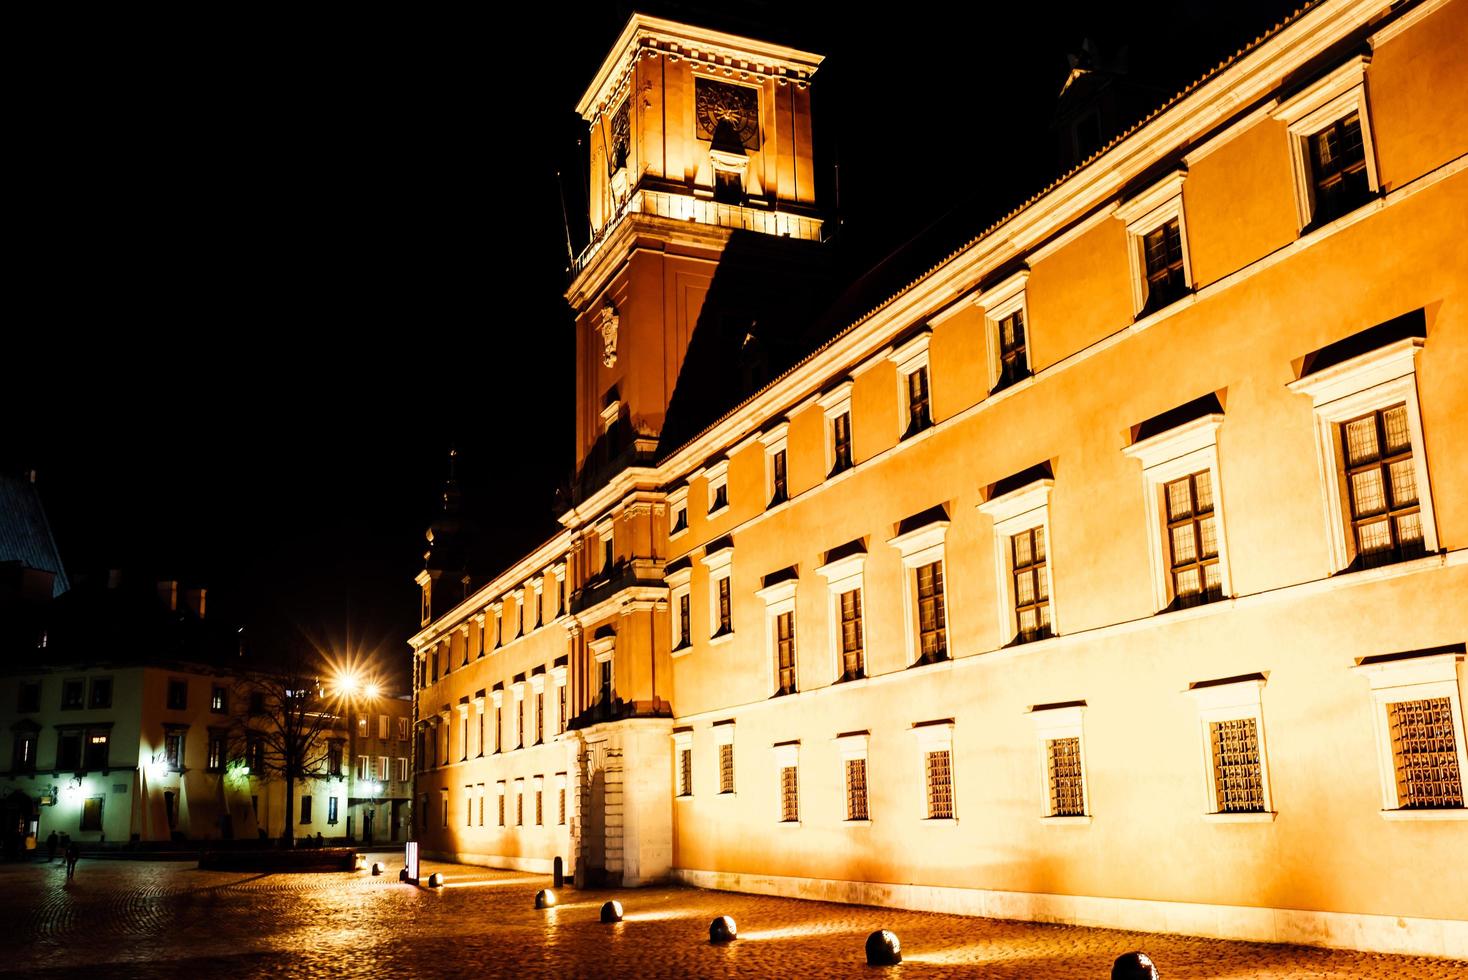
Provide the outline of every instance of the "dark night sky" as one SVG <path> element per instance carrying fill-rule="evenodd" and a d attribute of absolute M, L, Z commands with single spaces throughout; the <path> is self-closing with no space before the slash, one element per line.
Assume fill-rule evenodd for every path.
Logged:
<path fill-rule="evenodd" d="M 183 19 L 53 20 L 10 38 L 25 60 L 10 147 L 11 300 L 0 346 L 6 392 L 0 466 L 35 469 L 73 579 L 110 568 L 208 585 L 211 615 L 246 624 L 254 643 L 272 643 L 304 633 L 372 651 L 406 679 L 404 639 L 417 629 L 415 575 L 451 441 L 460 447 L 465 496 L 493 538 L 491 566 L 511 561 L 553 527 L 552 490 L 571 468 L 571 325 L 562 297 L 566 251 L 555 172 L 564 168 L 573 227 L 585 221 L 575 104 L 632 7 L 539 4 L 503 19 L 416 10 L 370 19 L 358 10 L 237 19 L 218 11 Z M 965 196 L 994 214 L 1044 186 L 1055 166 L 1046 124 L 1067 68 L 1065 55 L 1087 36 L 1130 45 L 1131 70 L 1177 88 L 1277 21 L 1289 4 L 1252 0 L 1224 5 L 1155 2 L 1085 7 L 910 4 L 857 15 L 858 7 L 766 2 L 718 4 L 721 22 L 829 54 L 814 88 L 819 165 L 827 181 L 840 152 L 844 264 L 860 269 Z M 699 4 L 645 4 L 641 9 L 708 22 Z M 1014 136 L 1001 145 L 977 142 L 977 129 Z M 526 357 L 544 368 L 533 378 L 509 367 Z"/>

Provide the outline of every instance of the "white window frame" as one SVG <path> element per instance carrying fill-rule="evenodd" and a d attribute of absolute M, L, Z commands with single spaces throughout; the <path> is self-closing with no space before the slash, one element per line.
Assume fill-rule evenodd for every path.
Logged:
<path fill-rule="evenodd" d="M 1310 165 L 1309 140 L 1317 133 L 1354 112 L 1359 115 L 1368 187 L 1373 194 L 1381 192 L 1374 150 L 1374 142 L 1365 87 L 1366 70 L 1372 58 L 1368 53 L 1354 57 L 1275 108 L 1272 117 L 1287 125 L 1299 229 L 1303 230 L 1313 222 L 1316 208 L 1313 177 Z"/>
<path fill-rule="evenodd" d="M 609 668 L 612 677 L 611 694 L 615 698 L 616 687 L 615 682 L 615 652 L 616 636 L 608 636 L 590 640 L 587 645 L 592 657 L 595 668 L 593 683 L 597 698 L 601 695 L 600 675 L 601 669 L 600 665 L 604 663 L 611 664 Z"/>
<path fill-rule="evenodd" d="M 544 616 L 543 576 L 538 576 L 532 581 L 530 591 L 533 595 L 531 610 L 534 614 L 531 618 L 526 630 L 532 633 L 539 627 L 545 625 Z"/>
<path fill-rule="evenodd" d="M 487 653 L 489 648 L 486 639 L 485 628 L 486 630 L 486 613 L 482 611 L 473 616 L 472 619 L 477 628 L 478 646 L 478 650 L 473 659 L 478 659 L 484 657 Z"/>
<path fill-rule="evenodd" d="M 999 331 L 1001 322 L 1015 313 L 1020 313 L 1025 333 L 1026 366 L 1029 378 L 1035 374 L 1034 367 L 1030 316 L 1027 300 L 1027 284 L 1031 270 L 1023 269 L 1013 274 L 991 288 L 974 297 L 973 302 L 983 314 L 987 364 L 987 381 L 986 394 L 993 393 L 999 383 L 1002 371 L 1002 358 Z M 1011 388 L 1022 382 L 1016 382 Z"/>
<path fill-rule="evenodd" d="M 1058 707 L 1032 706 L 1029 712 L 1037 742 L 1040 780 L 1040 815 L 1042 824 L 1049 826 L 1066 826 L 1089 825 L 1092 821 L 1092 806 L 1089 793 L 1090 781 L 1086 757 L 1086 742 L 1083 731 L 1085 703 Z M 1070 737 L 1078 738 L 1082 781 L 1083 815 L 1057 815 L 1052 812 L 1049 786 L 1050 766 L 1048 743 L 1053 740 Z"/>
<path fill-rule="evenodd" d="M 888 356 L 895 366 L 898 389 L 899 417 L 898 442 L 906 438 L 912 422 L 908 386 L 908 377 L 921 369 L 927 369 L 927 383 L 929 423 L 927 428 L 933 428 L 938 423 L 934 406 L 933 378 L 930 362 L 931 329 L 925 327 L 909 340 L 892 351 Z"/>
<path fill-rule="evenodd" d="M 849 437 L 852 441 L 851 464 L 847 469 L 854 469 L 857 463 L 854 442 L 854 421 L 851 417 L 851 395 L 855 382 L 845 380 L 817 399 L 817 404 L 822 408 L 824 432 L 823 438 L 824 452 L 823 478 L 830 478 L 833 474 L 836 459 L 834 429 L 835 420 L 844 413 L 848 416 Z"/>
<path fill-rule="evenodd" d="M 1193 290 L 1195 283 L 1191 267 L 1190 252 L 1182 190 L 1187 170 L 1177 170 L 1118 207 L 1114 213 L 1126 226 L 1134 315 L 1141 315 L 1149 300 L 1144 249 L 1144 237 L 1174 218 L 1178 221 L 1185 290 Z"/>
<path fill-rule="evenodd" d="M 777 826 L 799 828 L 804 820 L 804 808 L 801 804 L 801 785 L 799 758 L 800 752 L 800 741 L 794 741 L 772 746 L 775 764 L 776 802 Z M 796 769 L 796 808 L 797 820 L 787 822 L 783 817 L 783 769 L 791 767 Z"/>
<path fill-rule="evenodd" d="M 409 761 L 407 757 L 397 757 L 397 781 L 401 783 L 405 783 L 409 781 Z"/>
<path fill-rule="evenodd" d="M 485 827 L 485 813 L 486 783 L 480 782 L 475 785 L 475 795 L 477 799 L 478 807 L 478 827 Z"/>
<path fill-rule="evenodd" d="M 513 709 L 511 713 L 511 723 L 514 728 L 513 736 L 511 740 L 511 750 L 529 746 L 525 741 L 525 711 L 524 707 L 526 682 L 514 682 L 511 687 L 512 691 Z"/>
<path fill-rule="evenodd" d="M 1267 681 L 1262 677 L 1250 677 L 1236 682 L 1189 688 L 1188 693 L 1195 703 L 1198 713 L 1205 786 L 1205 821 L 1221 823 L 1247 823 L 1272 822 L 1276 817 L 1269 775 L 1268 752 L 1264 720 L 1262 714 L 1262 692 Z M 1262 812 L 1220 812 L 1217 796 L 1217 783 L 1210 725 L 1215 722 L 1235 721 L 1251 719 L 1255 722 L 1264 808 Z"/>
<path fill-rule="evenodd" d="M 708 572 L 709 624 L 709 643 L 712 645 L 728 641 L 735 634 L 734 619 L 734 593 L 732 587 L 732 570 L 733 546 L 728 546 L 710 554 L 706 554 L 701 560 Z M 728 632 L 719 634 L 720 624 L 718 590 L 718 582 L 722 579 L 730 579 L 730 622 Z"/>
<path fill-rule="evenodd" d="M 692 568 L 691 564 L 665 576 L 665 580 L 670 590 L 669 617 L 670 629 L 669 635 L 670 655 L 675 658 L 685 656 L 693 651 L 694 621 L 691 598 L 691 582 Z M 680 616 L 681 602 L 684 597 L 690 597 L 690 619 L 688 643 L 680 645 Z"/>
<path fill-rule="evenodd" d="M 526 786 L 526 780 L 522 777 L 514 779 L 514 801 L 515 807 L 513 815 L 516 821 L 514 825 L 518 828 L 526 826 L 524 818 L 524 802 Z"/>
<path fill-rule="evenodd" d="M 779 616 L 787 613 L 792 616 L 792 641 L 794 649 L 795 690 L 788 693 L 798 693 L 804 689 L 801 683 L 800 658 L 800 646 L 796 632 L 795 601 L 799 577 L 793 577 L 756 591 L 756 595 L 765 603 L 765 628 L 768 671 L 767 678 L 767 689 L 773 695 L 778 689 L 778 648 L 777 621 Z"/>
<path fill-rule="evenodd" d="M 593 575 L 599 575 L 607 568 L 615 566 L 616 555 L 614 531 L 614 521 L 609 518 L 597 524 L 594 529 L 597 539 Z M 612 562 L 609 566 L 605 560 L 608 541 L 612 542 Z"/>
<path fill-rule="evenodd" d="M 917 816 L 923 825 L 957 824 L 958 820 L 957 770 L 956 759 L 953 749 L 954 722 L 950 720 L 916 725 L 911 729 L 918 749 L 918 783 L 920 791 L 917 795 L 919 805 Z M 946 750 L 949 755 L 950 792 L 952 797 L 952 817 L 928 817 L 927 753 Z"/>
<path fill-rule="evenodd" d="M 568 668 L 564 665 L 552 667 L 550 672 L 553 682 L 553 694 L 555 718 L 556 723 L 551 737 L 560 738 L 568 728 L 569 718 L 563 717 L 561 709 L 561 695 L 567 684 L 568 674 Z M 569 713 L 570 705 L 568 698 L 565 708 Z"/>
<path fill-rule="evenodd" d="M 497 826 L 504 828 L 509 827 L 509 816 L 507 794 L 507 780 L 499 780 L 496 784 L 497 808 Z"/>
<path fill-rule="evenodd" d="M 675 731 L 673 735 L 674 749 L 674 789 L 673 796 L 675 800 L 692 800 L 693 794 L 694 771 L 696 767 L 696 763 L 690 754 L 689 778 L 688 792 L 684 793 L 682 764 L 681 759 L 683 751 L 693 752 L 693 731 Z"/>
<path fill-rule="evenodd" d="M 492 614 L 494 623 L 495 644 L 489 649 L 491 653 L 497 652 L 503 644 L 503 600 L 497 600 L 488 607 Z"/>
<path fill-rule="evenodd" d="M 979 504 L 977 509 L 992 520 L 994 533 L 998 608 L 1000 629 L 999 646 L 1012 644 L 1020 636 L 1015 602 L 1012 536 L 1039 528 L 1043 530 L 1046 550 L 1045 566 L 1051 638 L 1060 634 L 1053 576 L 1053 541 L 1049 519 L 1049 501 L 1054 482 L 1052 478 L 1042 478 L 1015 490 L 999 495 Z"/>
<path fill-rule="evenodd" d="M 781 421 L 759 436 L 764 449 L 764 482 L 767 509 L 780 506 L 789 501 L 792 495 L 790 491 L 790 473 L 788 445 L 789 421 Z M 785 473 L 786 487 L 784 500 L 775 502 L 774 498 L 775 490 L 774 480 L 775 474 L 774 461 L 776 454 L 784 452 L 786 457 Z"/>
<path fill-rule="evenodd" d="M 859 759 L 866 764 L 866 818 L 852 818 L 844 816 L 841 821 L 842 826 L 868 826 L 872 823 L 871 816 L 871 789 L 872 783 L 869 753 L 870 732 L 863 731 L 839 735 L 834 739 L 840 766 L 840 774 L 839 785 L 841 793 L 838 812 L 844 814 L 848 812 L 848 792 L 846 766 L 848 761 Z"/>
<path fill-rule="evenodd" d="M 1210 475 L 1218 544 L 1222 602 L 1234 596 L 1227 541 L 1226 511 L 1217 450 L 1217 433 L 1224 420 L 1223 413 L 1211 413 L 1125 447 L 1123 454 L 1142 463 L 1154 596 L 1154 607 L 1159 613 L 1168 610 L 1174 598 L 1164 494 L 1166 483 L 1206 469 Z"/>
<path fill-rule="evenodd" d="M 905 666 L 914 666 L 921 655 L 916 574 L 918 568 L 937 561 L 941 565 L 943 577 L 943 596 L 945 616 L 944 645 L 947 660 L 955 659 L 948 623 L 951 617 L 949 577 L 946 565 L 945 542 L 950 520 L 941 520 L 889 539 L 887 543 L 899 551 L 903 569 L 904 587 L 904 602 Z"/>
<path fill-rule="evenodd" d="M 489 696 L 494 708 L 493 737 L 492 743 L 495 747 L 494 752 L 498 753 L 504 751 L 504 746 L 507 741 L 502 730 L 502 710 L 504 706 L 504 689 L 500 688 L 490 692 Z"/>
<path fill-rule="evenodd" d="M 477 745 L 478 749 L 476 757 L 482 758 L 485 754 L 485 698 L 480 696 L 473 698 L 472 702 L 476 712 L 476 726 L 478 733 Z"/>
<path fill-rule="evenodd" d="M 841 605 L 841 595 L 854 590 L 858 593 L 862 611 L 862 653 L 863 675 L 870 676 L 867 610 L 864 591 L 864 571 L 867 552 L 858 552 L 817 567 L 815 572 L 826 579 L 828 596 L 828 661 L 830 682 L 835 683 L 844 675 L 843 664 Z"/>
<path fill-rule="evenodd" d="M 670 540 L 686 534 L 690 528 L 687 501 L 689 488 L 686 483 L 669 493 L 667 498 L 669 510 L 668 531 Z M 683 514 L 683 527 L 679 528 L 676 517 L 681 510 Z"/>
<path fill-rule="evenodd" d="M 1418 493 L 1425 555 L 1439 551 L 1416 380 L 1416 360 L 1426 341 L 1419 337 L 1407 337 L 1288 384 L 1289 390 L 1312 397 L 1320 479 L 1329 545 L 1330 573 L 1346 569 L 1355 559 L 1355 544 L 1348 513 L 1349 499 L 1345 486 L 1345 460 L 1339 437 L 1342 423 L 1402 401 L 1406 407 Z"/>
<path fill-rule="evenodd" d="M 549 731 L 543 716 L 545 685 L 546 677 L 544 673 L 531 675 L 528 681 L 532 694 L 540 696 L 531 700 L 532 706 L 526 714 L 536 714 L 535 719 L 530 722 L 530 731 L 535 732 L 538 728 L 541 737 L 539 741 L 527 744 L 532 745 L 543 744 L 550 739 L 546 736 Z M 535 705 L 541 706 L 541 711 L 536 710 Z"/>
<path fill-rule="evenodd" d="M 705 471 L 707 506 L 707 516 L 712 518 L 727 511 L 731 505 L 728 476 L 729 459 L 723 459 L 707 467 Z M 715 505 L 717 492 L 721 487 L 725 491 L 725 502 L 720 506 Z"/>
<path fill-rule="evenodd" d="M 1396 764 L 1392 749 L 1388 705 L 1393 703 L 1446 697 L 1450 704 L 1461 791 L 1468 793 L 1468 748 L 1464 739 L 1462 665 L 1466 656 L 1460 650 L 1390 661 L 1356 665 L 1352 670 L 1364 676 L 1370 685 L 1378 757 L 1383 818 L 1390 820 L 1468 820 L 1468 808 L 1403 809 L 1397 793 Z"/>
<path fill-rule="evenodd" d="M 531 788 L 536 800 L 533 826 L 545 826 L 544 799 L 544 776 L 536 775 L 531 778 Z"/>
<path fill-rule="evenodd" d="M 468 721 L 468 711 L 470 707 L 468 703 L 460 703 L 455 706 L 459 720 L 458 725 L 460 737 L 461 759 L 455 761 L 467 761 L 469 757 L 470 735 L 470 729 Z"/>

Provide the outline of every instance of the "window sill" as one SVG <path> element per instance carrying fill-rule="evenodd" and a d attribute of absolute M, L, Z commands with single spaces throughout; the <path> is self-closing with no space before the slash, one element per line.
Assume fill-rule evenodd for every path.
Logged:
<path fill-rule="evenodd" d="M 707 512 L 707 518 L 713 519 L 712 518 L 722 515 L 728 511 L 730 505 L 726 503 L 716 508 L 710 508 Z"/>
<path fill-rule="evenodd" d="M 689 531 L 689 525 L 684 525 L 684 526 L 672 529 L 669 533 L 669 539 L 670 541 L 681 537 Z"/>
<path fill-rule="evenodd" d="M 798 820 L 792 821 L 781 820 L 777 822 L 777 826 L 783 828 L 788 828 L 797 829 L 802 826 L 802 822 Z"/>
<path fill-rule="evenodd" d="M 692 643 L 687 643 L 675 648 L 670 651 L 670 656 L 675 659 L 680 658 L 692 653 L 694 649 Z"/>
<path fill-rule="evenodd" d="M 1040 818 L 1041 824 L 1047 826 L 1089 826 L 1093 819 L 1090 814 L 1075 816 L 1046 816 Z"/>
<path fill-rule="evenodd" d="M 847 819 L 842 822 L 842 826 L 853 827 L 871 827 L 872 821 L 868 818 L 866 819 Z"/>
<path fill-rule="evenodd" d="M 731 629 L 715 635 L 710 638 L 708 642 L 710 646 L 715 646 L 730 642 L 734 636 L 734 631 Z"/>
<path fill-rule="evenodd" d="M 956 825 L 958 822 L 956 817 L 928 817 L 923 820 L 924 823 L 930 825 Z"/>
<path fill-rule="evenodd" d="M 1393 821 L 1460 821 L 1468 820 L 1468 808 L 1440 808 L 1438 809 L 1408 809 L 1380 810 L 1381 815 L 1384 820 Z"/>
<path fill-rule="evenodd" d="M 679 794 L 675 796 L 675 801 L 687 801 L 693 799 L 693 794 Z"/>
<path fill-rule="evenodd" d="M 1264 823 L 1273 823 L 1277 815 L 1276 811 L 1266 811 L 1262 812 L 1227 812 L 1207 813 L 1202 816 L 1205 822 L 1220 824 Z"/>

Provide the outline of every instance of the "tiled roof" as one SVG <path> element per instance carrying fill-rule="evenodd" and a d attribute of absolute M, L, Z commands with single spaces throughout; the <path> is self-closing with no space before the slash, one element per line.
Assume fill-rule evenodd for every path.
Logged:
<path fill-rule="evenodd" d="M 53 596 L 58 596 L 69 589 L 70 585 L 36 486 L 28 477 L 0 474 L 0 562 L 19 562 L 25 567 L 47 571 L 54 575 Z"/>

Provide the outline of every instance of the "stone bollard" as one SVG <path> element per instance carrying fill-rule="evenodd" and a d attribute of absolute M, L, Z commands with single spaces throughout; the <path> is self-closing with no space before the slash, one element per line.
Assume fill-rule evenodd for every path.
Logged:
<path fill-rule="evenodd" d="M 538 891 L 535 897 L 535 909 L 548 909 L 557 905 L 557 898 L 553 890 L 547 889 L 543 889 Z"/>
<path fill-rule="evenodd" d="M 408 882 L 408 871 L 406 867 L 402 868 L 404 869 L 400 869 L 399 878 L 400 882 Z"/>
<path fill-rule="evenodd" d="M 1148 955 L 1139 951 L 1133 951 L 1119 956 L 1114 962 L 1111 973 L 1111 980 L 1159 980 L 1160 975 L 1155 966 Z"/>
<path fill-rule="evenodd" d="M 615 900 L 604 902 L 600 912 L 600 921 L 603 923 L 617 923 L 623 920 L 624 909 L 621 903 Z"/>
<path fill-rule="evenodd" d="M 715 918 L 709 926 L 709 942 L 715 944 L 722 944 L 734 941 L 737 937 L 737 925 L 732 917 L 726 915 Z"/>
<path fill-rule="evenodd" d="M 887 966 L 900 964 L 902 960 L 901 946 L 898 938 L 893 932 L 883 929 L 871 933 L 866 940 L 865 951 L 868 965 Z"/>
<path fill-rule="evenodd" d="M 553 864 L 553 887 L 560 890 L 564 885 L 564 869 L 563 858 L 560 856 L 555 856 Z"/>
<path fill-rule="evenodd" d="M 428 879 L 428 886 L 431 888 L 441 888 L 444 883 L 444 877 L 442 873 L 436 872 L 430 875 Z"/>
<path fill-rule="evenodd" d="M 381 862 L 374 862 L 371 867 L 371 874 L 374 876 L 379 876 L 383 874 L 385 870 L 385 865 Z"/>

